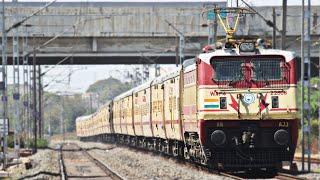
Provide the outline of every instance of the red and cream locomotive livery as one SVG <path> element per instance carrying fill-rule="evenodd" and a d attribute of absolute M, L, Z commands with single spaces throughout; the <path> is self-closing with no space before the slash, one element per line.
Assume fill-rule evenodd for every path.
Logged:
<path fill-rule="evenodd" d="M 297 82 L 295 72 L 295 61 L 294 53 L 287 51 L 259 48 L 253 43 L 244 42 L 232 47 L 216 49 L 212 52 L 200 54 L 197 58 L 184 61 L 184 66 L 171 73 L 152 80 L 118 96 L 104 106 L 95 115 L 79 118 L 77 122 L 77 135 L 84 140 L 90 140 L 115 141 L 133 146 L 149 149 L 181 157 L 216 168 L 234 169 L 265 168 L 275 169 L 285 161 L 292 162 L 298 137 L 296 94 Z"/>
<path fill-rule="evenodd" d="M 197 62 L 197 100 L 198 104 L 197 119 L 197 131 L 202 145 L 205 150 L 209 150 L 212 164 L 229 168 L 246 167 L 275 167 L 281 164 L 282 161 L 292 161 L 294 154 L 298 136 L 297 117 L 296 90 L 296 82 L 295 61 L 294 53 L 287 51 L 268 49 L 255 49 L 252 43 L 242 43 L 237 49 L 222 49 L 209 53 L 199 55 Z"/>
<path fill-rule="evenodd" d="M 270 170 L 276 170 L 284 162 L 291 162 L 294 155 L 298 136 L 296 91 L 297 83 L 295 68 L 296 59 L 293 52 L 273 49 L 266 49 L 261 40 L 257 42 L 233 39 L 240 15 L 245 10 L 232 8 L 226 9 L 216 8 L 214 11 L 225 29 L 227 36 L 225 45 L 216 46 L 209 52 L 199 54 L 196 58 L 187 60 L 176 71 L 156 78 L 116 97 L 93 115 L 85 117 L 80 117 L 77 121 L 77 135 L 83 140 L 115 141 L 120 143 L 156 151 L 183 158 L 215 168 L 238 169 L 266 168 Z M 234 28 L 230 28 L 230 24 L 224 25 L 221 14 L 225 14 L 226 11 L 237 14 Z"/>

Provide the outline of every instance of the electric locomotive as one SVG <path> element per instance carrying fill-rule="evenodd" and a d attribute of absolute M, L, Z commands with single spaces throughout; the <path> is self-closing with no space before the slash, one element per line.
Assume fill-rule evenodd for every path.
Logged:
<path fill-rule="evenodd" d="M 199 55 L 197 62 L 198 87 L 197 90 L 198 111 L 197 120 L 200 143 L 203 147 L 204 152 L 208 152 L 205 158 L 209 159 L 210 163 L 216 167 L 227 168 L 273 168 L 281 167 L 281 163 L 286 162 L 291 162 L 293 158 L 298 137 L 296 91 L 297 85 L 295 69 L 295 57 L 293 52 L 278 50 L 259 48 L 255 48 L 254 43 L 243 42 L 236 48 L 225 48 L 209 53 Z"/>
<path fill-rule="evenodd" d="M 184 61 L 183 65 L 171 73 L 156 78 L 116 97 L 104 106 L 95 114 L 77 119 L 77 134 L 81 140 L 90 140 L 111 141 L 165 153 L 218 169 L 246 170 L 247 169 L 264 168 L 275 171 L 285 162 L 291 163 L 294 156 L 298 136 L 296 91 L 297 83 L 295 67 L 296 60 L 293 52 L 266 48 L 266 44 L 262 40 L 254 41 L 241 39 L 237 40 L 232 36 L 235 32 L 239 16 L 245 10 L 229 9 L 229 11 L 238 13 L 234 28 L 222 23 L 227 35 L 225 45 L 217 44 L 211 48 L 206 48 L 206 52 L 200 54 L 195 58 Z M 221 13 L 228 10 L 216 8 L 214 13 L 222 21 Z"/>

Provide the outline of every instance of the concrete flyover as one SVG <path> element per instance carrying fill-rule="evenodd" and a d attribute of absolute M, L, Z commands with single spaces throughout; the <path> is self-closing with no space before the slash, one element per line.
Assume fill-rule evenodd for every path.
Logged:
<path fill-rule="evenodd" d="M 37 64 L 55 64 L 64 59 L 63 64 L 126 64 L 149 63 L 159 63 L 168 64 L 177 62 L 176 57 L 178 45 L 178 38 L 176 32 L 163 21 L 167 20 L 185 34 L 186 38 L 185 57 L 195 57 L 207 43 L 208 28 L 200 25 L 207 23 L 206 17 L 202 13 L 205 7 L 213 4 L 201 2 L 164 2 L 160 3 L 122 2 L 56 2 L 37 16 L 33 17 L 18 29 L 20 37 L 29 36 L 28 51 L 31 52 L 34 45 L 39 46 L 55 36 L 60 36 L 45 47 L 40 48 L 37 54 Z M 272 31 L 258 16 L 247 15 L 241 18 L 237 35 L 243 37 L 259 37 L 271 39 Z M 294 50 L 299 56 L 300 50 L 300 42 L 298 38 L 300 34 L 300 23 L 298 19 L 300 8 L 292 6 L 288 8 L 287 39 L 288 50 Z M 7 26 L 14 24 L 12 14 L 18 15 L 20 19 L 32 13 L 46 4 L 42 2 L 19 2 L 15 5 L 10 2 L 6 2 L 6 22 Z M 257 7 L 256 9 L 268 19 L 272 20 L 272 7 Z M 317 14 L 320 14 L 320 7 L 312 7 L 313 17 L 311 21 L 315 25 L 319 23 Z M 11 63 L 12 34 L 8 33 L 8 51 L 9 63 Z M 278 28 L 281 29 L 281 7 L 276 7 Z M 319 38 L 320 28 L 316 27 L 312 32 L 312 38 L 315 42 Z M 224 33 L 221 27 L 218 27 L 218 39 L 223 39 Z M 318 49 L 314 48 L 311 53 L 314 60 L 318 57 Z M 217 2 L 217 6 L 225 6 L 225 2 Z M 22 47 L 22 39 L 20 39 L 20 47 Z M 278 33 L 278 42 L 280 42 L 280 37 Z M 32 60 L 32 56 L 28 59 Z"/>

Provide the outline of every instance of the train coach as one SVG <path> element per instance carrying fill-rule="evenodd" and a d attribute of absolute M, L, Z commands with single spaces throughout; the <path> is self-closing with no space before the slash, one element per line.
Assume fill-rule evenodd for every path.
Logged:
<path fill-rule="evenodd" d="M 81 140 L 115 141 L 124 144 L 157 151 L 186 159 L 216 168 L 231 169 L 242 169 L 265 168 L 273 171 L 280 167 L 282 163 L 292 161 L 296 147 L 298 134 L 296 94 L 297 84 L 295 68 L 296 59 L 293 52 L 273 49 L 266 49 L 253 42 L 241 42 L 232 46 L 217 47 L 210 52 L 200 54 L 194 59 L 185 60 L 184 64 L 171 73 L 156 78 L 116 97 L 97 112 L 91 116 L 81 117 L 77 120 L 77 133 Z"/>

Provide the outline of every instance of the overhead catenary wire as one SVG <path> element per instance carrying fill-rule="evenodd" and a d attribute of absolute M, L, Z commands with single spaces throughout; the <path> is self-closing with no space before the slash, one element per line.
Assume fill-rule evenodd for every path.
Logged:
<path fill-rule="evenodd" d="M 71 54 L 65 57 L 52 67 L 43 73 L 41 74 L 44 75 L 50 71 L 55 68 L 59 65 L 67 60 L 71 57 L 73 57 L 74 53 L 74 47 L 76 46 L 72 46 L 71 50 Z M 81 2 L 81 6 L 79 10 L 80 11 L 79 16 L 80 17 L 78 21 L 71 26 L 71 27 L 75 29 L 75 26 L 81 22 L 86 22 L 88 20 L 93 20 L 100 19 L 102 18 L 97 18 L 87 19 L 81 20 L 83 13 L 83 9 L 82 11 L 83 7 Z M 69 29 L 70 31 L 70 27 L 68 28 L 66 29 L 68 30 L 65 30 L 58 34 L 62 35 L 63 33 L 68 31 Z M 43 87 L 49 87 L 47 86 L 51 83 L 47 84 Z M 55 39 L 58 38 L 57 36 Z M 50 81 L 52 82 L 55 80 Z M 89 10 L 87 9 L 86 9 L 87 11 Z M 76 44 L 78 44 L 77 42 Z M 84 27 L 84 24 L 83 25 Z"/>
<path fill-rule="evenodd" d="M 56 35 L 44 43 L 36 47 L 35 50 L 38 51 L 42 48 L 46 47 L 49 44 L 55 40 L 63 35 L 67 32 L 74 28 L 74 27 L 82 22 L 93 21 L 93 20 L 106 19 L 110 18 L 110 16 L 105 16 L 107 17 L 102 17 L 89 19 L 85 19 L 77 22 L 72 26 L 69 26 L 71 27 L 65 29 L 61 32 Z M 31 52 L 30 52 L 25 55 L 27 56 L 31 55 Z"/>
<path fill-rule="evenodd" d="M 243 4 L 244 4 L 253 11 L 266 22 L 267 25 L 271 27 L 275 27 L 275 28 L 278 33 L 282 33 L 282 31 L 278 29 L 276 25 L 271 21 L 267 19 L 257 11 L 250 5 L 244 0 L 241 0 Z M 320 26 L 320 23 L 317 24 L 310 29 L 313 30 L 318 27 Z M 289 48 L 290 46 L 294 44 L 294 41 L 292 42 L 285 47 L 285 48 Z M 298 35 L 296 39 L 294 40 L 297 41 L 301 39 L 301 35 Z M 313 47 L 317 45 L 320 42 L 318 41 L 316 42 L 312 45 Z M 308 34 L 306 33 L 308 32 L 304 32 L 304 35 Z"/>
<path fill-rule="evenodd" d="M 259 13 L 246 2 L 244 1 L 246 0 L 241 0 L 244 4 L 252 10 L 256 12 L 259 16 L 260 17 L 264 20 L 267 24 L 268 25 L 272 27 L 274 26 L 276 28 L 277 32 L 281 33 L 282 31 L 277 28 L 271 21 L 266 19 L 264 16 Z M 310 29 L 313 30 L 320 26 L 320 23 L 319 23 L 315 25 Z M 299 36 L 295 39 L 297 41 L 301 39 L 301 35 L 297 35 Z M 318 41 L 312 45 L 313 47 L 317 45 L 320 42 Z M 286 48 L 289 48 L 294 42 L 291 43 L 286 46 Z M 304 35 L 307 35 L 307 32 L 304 32 Z"/>
<path fill-rule="evenodd" d="M 63 31 L 63 32 L 52 38 L 48 41 L 44 43 L 36 48 L 34 48 L 34 52 L 39 50 L 40 48 L 44 47 L 49 44 L 61 35 L 64 34 L 65 31 Z M 26 57 L 30 55 L 31 53 L 30 51 L 28 54 L 27 52 L 24 56 Z M 58 63 L 61 63 L 67 59 L 69 58 L 64 58 L 63 60 Z M 40 83 L 40 80 L 42 76 L 41 75 L 40 73 L 39 76 L 39 83 Z M 39 110 L 42 105 L 40 104 L 39 104 Z M 33 75 L 34 80 L 35 79 L 35 75 Z M 35 128 L 34 128 L 36 132 L 36 125 Z M 39 84 L 39 85 L 39 89 L 41 85 Z M 35 55 L 34 53 L 34 57 L 35 59 Z M 34 92 L 34 96 L 35 98 L 35 94 Z M 35 132 L 35 136 L 36 138 L 36 134 Z M 69 29 L 68 27 L 67 32 Z M 23 23 L 22 21 L 21 25 Z M 35 68 L 34 71 L 35 73 Z M 41 98 L 40 96 L 39 99 Z M 73 25 L 72 27 L 74 27 Z M 35 86 L 34 88 L 36 88 Z M 36 109 L 35 107 L 34 109 Z M 34 123 L 36 124 L 36 122 Z M 36 110 L 35 111 L 36 113 Z M 40 113 L 41 115 L 41 112 Z"/>
<path fill-rule="evenodd" d="M 6 30 L 5 32 L 7 33 L 11 31 L 11 30 L 16 28 L 20 26 L 25 22 L 34 16 L 35 16 L 50 6 L 58 0 L 54 0 L 52 1 L 43 7 L 33 13 L 32 14 L 17 22 L 12 25 L 7 29 Z"/>
<path fill-rule="evenodd" d="M 53 83 L 57 83 L 57 80 L 60 81 L 61 82 L 65 80 L 66 78 L 66 77 L 70 76 L 70 72 L 71 74 L 73 73 L 80 70 L 86 69 L 86 67 L 82 68 L 76 69 L 73 69 L 64 76 L 63 75 L 62 79 L 59 80 L 58 79 L 62 77 L 60 76 L 56 76 L 52 79 L 48 83 L 44 85 L 44 87 L 48 87 L 49 85 Z"/>
<path fill-rule="evenodd" d="M 278 27 L 271 21 L 267 19 L 252 7 L 244 0 L 241 0 L 242 2 L 243 3 L 251 10 L 254 12 L 261 18 L 265 21 L 268 26 L 275 28 L 277 32 L 282 33 L 282 31 L 278 29 Z"/>
<path fill-rule="evenodd" d="M 5 49 L 6 44 L 6 40 L 4 40 L 6 36 L 11 30 L 15 30 L 25 22 L 32 17 L 36 15 L 46 8 L 53 4 L 56 0 L 53 1 L 37 11 L 30 15 L 20 21 L 17 22 L 12 25 L 7 29 L 5 27 L 5 7 L 4 9 L 5 4 L 4 0 L 2 2 L 2 37 L 3 39 L 2 44 L 3 42 L 2 53 L 3 56 L 2 61 L 2 72 L 4 85 L 3 96 L 5 99 L 7 98 L 7 78 L 6 76 L 7 72 L 6 47 Z M 16 96 L 13 98 L 15 99 L 17 104 L 19 104 L 18 100 L 19 92 L 19 66 L 15 66 L 17 67 L 14 67 L 14 75 L 15 92 L 14 92 Z M 3 134 L 3 152 L 4 156 L 3 161 L 3 169 L 6 169 L 7 163 L 6 151 L 7 147 L 7 135 L 4 133 L 6 132 L 4 129 Z M 15 36 L 17 33 L 16 31 L 12 34 L 14 35 L 14 39 L 13 45 L 15 50 L 18 51 L 18 40 Z M 6 100 L 4 102 L 4 108 L 3 119 L 6 120 L 7 118 L 7 100 Z M 18 55 L 19 51 L 18 54 L 14 55 L 13 58 L 13 62 L 14 66 L 17 64 L 17 59 L 19 64 L 19 58 L 15 59 L 16 55 L 20 56 Z M 19 107 L 16 111 L 15 115 L 19 118 Z M 15 150 L 16 148 L 16 144 L 18 144 L 16 141 L 16 127 L 15 130 Z M 4 128 L 6 125 L 6 121 L 4 121 Z M 17 83 L 15 80 L 16 80 L 15 75 L 17 75 Z M 16 17 L 13 18 L 16 20 Z M 15 51 L 13 50 L 15 54 L 16 52 Z"/>
<path fill-rule="evenodd" d="M 52 67 L 48 69 L 48 70 L 42 73 L 41 76 L 45 75 L 46 74 L 50 71 L 55 68 L 59 65 L 64 62 L 70 58 L 74 56 L 74 47 L 76 46 L 72 46 L 71 49 L 71 54 L 65 57 Z M 77 21 L 79 22 L 81 18 L 82 14 L 82 10 L 83 6 L 81 6 L 80 9 L 80 14 L 79 12 L 80 19 Z M 75 28 L 75 25 L 73 25 L 70 27 Z M 79 44 L 77 43 L 76 43 L 74 44 Z M 79 43 L 79 38 L 78 41 Z"/>

